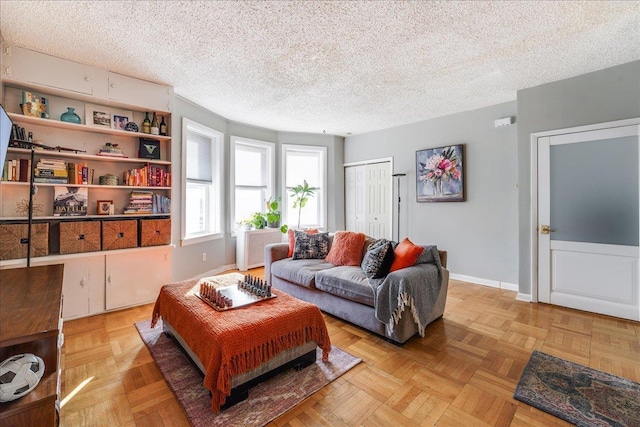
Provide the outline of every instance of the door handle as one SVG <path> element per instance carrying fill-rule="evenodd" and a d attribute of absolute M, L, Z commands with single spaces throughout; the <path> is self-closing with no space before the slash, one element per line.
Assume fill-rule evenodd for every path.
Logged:
<path fill-rule="evenodd" d="M 548 234 L 551 232 L 555 232 L 555 230 L 550 228 L 550 226 L 548 225 L 541 225 L 540 228 L 540 233 L 543 234 Z"/>

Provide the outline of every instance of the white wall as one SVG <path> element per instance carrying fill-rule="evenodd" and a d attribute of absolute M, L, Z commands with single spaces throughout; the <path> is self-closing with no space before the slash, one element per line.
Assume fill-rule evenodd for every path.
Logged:
<path fill-rule="evenodd" d="M 518 281 L 517 142 L 517 124 L 502 128 L 494 128 L 494 119 L 516 115 L 516 101 L 370 133 L 347 137 L 345 143 L 345 159 L 347 163 L 385 157 L 394 157 L 394 173 L 408 173 L 401 181 L 401 236 L 407 236 L 417 244 L 436 244 L 441 249 L 448 251 L 449 269 L 459 277 L 514 289 Z M 464 144 L 465 203 L 416 203 L 416 178 L 415 151 L 440 146 Z M 397 208 L 394 194 L 394 214 Z M 394 192 L 398 184 L 394 180 Z"/>

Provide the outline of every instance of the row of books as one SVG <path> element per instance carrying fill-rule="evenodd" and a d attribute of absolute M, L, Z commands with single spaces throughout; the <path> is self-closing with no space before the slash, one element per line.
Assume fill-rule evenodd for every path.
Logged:
<path fill-rule="evenodd" d="M 130 186 L 157 187 L 171 187 L 171 173 L 159 167 L 147 164 L 140 168 L 128 170 L 123 173 L 123 185 Z"/>
<path fill-rule="evenodd" d="M 67 165 L 68 176 L 70 184 L 92 184 L 94 176 L 94 169 L 88 167 L 86 163 L 82 165 L 77 163 L 69 162 Z"/>
<path fill-rule="evenodd" d="M 2 181 L 6 181 L 29 182 L 31 174 L 31 159 L 15 159 L 13 160 L 6 160 L 4 163 L 2 178 Z"/>
<path fill-rule="evenodd" d="M 150 191 L 132 191 L 130 194 L 130 201 L 128 206 L 124 209 L 123 213 L 133 215 L 170 213 L 170 199 L 162 195 L 154 193 Z"/>

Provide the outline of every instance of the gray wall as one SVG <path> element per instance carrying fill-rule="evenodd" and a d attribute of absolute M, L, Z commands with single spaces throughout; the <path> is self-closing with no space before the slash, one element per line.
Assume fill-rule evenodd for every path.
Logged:
<path fill-rule="evenodd" d="M 518 200 L 519 236 L 519 289 L 522 294 L 531 294 L 531 232 L 530 221 L 531 199 L 530 195 L 531 177 L 531 133 L 625 119 L 629 118 L 640 117 L 640 61 L 635 61 L 630 63 L 543 85 L 518 91 L 517 96 L 518 120 L 518 179 L 521 189 Z"/>
<path fill-rule="evenodd" d="M 235 238 L 232 234 L 232 225 L 229 220 L 231 208 L 228 204 L 224 211 L 224 238 L 186 246 L 180 246 L 181 232 L 180 228 L 181 220 L 181 188 L 182 118 L 185 117 L 224 133 L 224 152 L 225 178 L 224 183 L 225 201 L 229 200 L 230 186 L 229 174 L 230 146 L 230 136 L 236 136 L 276 143 L 276 181 L 278 192 L 280 187 L 281 144 L 291 144 L 325 146 L 328 150 L 328 184 L 329 188 L 328 207 L 328 229 L 344 229 L 344 185 L 342 168 L 344 152 L 344 138 L 331 135 L 280 132 L 230 121 L 176 95 L 174 99 L 174 107 L 172 117 L 172 173 L 175 178 L 172 193 L 173 204 L 172 209 L 172 230 L 173 242 L 176 246 L 173 252 L 173 281 L 182 280 L 235 264 Z M 207 252 L 207 262 L 202 262 L 202 252 Z"/>
<path fill-rule="evenodd" d="M 435 244 L 449 253 L 449 268 L 452 273 L 507 284 L 517 284 L 518 277 L 517 172 L 517 140 L 516 125 L 496 129 L 493 121 L 498 118 L 516 115 L 516 101 L 370 133 L 347 137 L 345 143 L 345 163 L 388 157 L 394 158 L 394 173 L 408 173 L 401 181 L 401 237 L 407 236 L 417 244 Z M 415 151 L 454 144 L 464 144 L 465 203 L 416 203 L 416 178 Z M 394 193 L 398 184 L 394 181 Z M 397 207 L 394 201 L 394 212 Z"/>

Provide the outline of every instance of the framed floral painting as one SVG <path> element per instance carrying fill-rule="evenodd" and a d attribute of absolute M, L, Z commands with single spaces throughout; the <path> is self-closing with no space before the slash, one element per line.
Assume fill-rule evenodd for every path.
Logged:
<path fill-rule="evenodd" d="M 417 202 L 459 202 L 464 201 L 463 168 L 463 144 L 420 150 L 416 152 L 416 192 Z"/>

